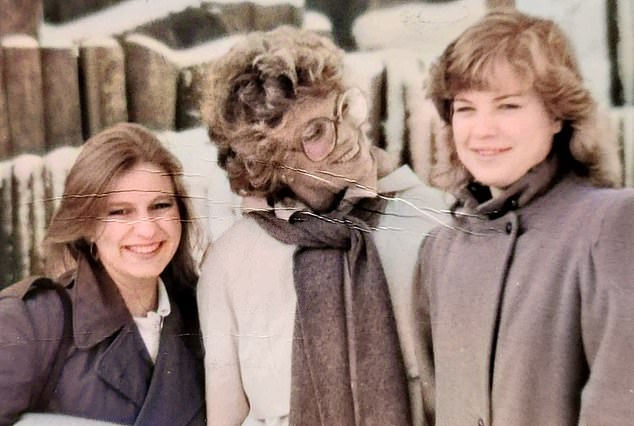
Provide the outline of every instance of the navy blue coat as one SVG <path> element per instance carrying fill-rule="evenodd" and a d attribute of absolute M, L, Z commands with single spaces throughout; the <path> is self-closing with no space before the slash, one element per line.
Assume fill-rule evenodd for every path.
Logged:
<path fill-rule="evenodd" d="M 177 291 L 166 282 L 172 312 L 164 320 L 156 363 L 152 362 L 132 317 L 114 283 L 102 269 L 85 259 L 80 259 L 77 270 L 59 281 L 67 288 L 73 304 L 73 341 L 47 411 L 125 424 L 161 426 L 204 425 L 204 377 L 195 301 L 193 292 Z M 27 411 L 46 382 L 58 349 L 63 326 L 63 309 L 58 295 L 52 290 L 35 290 L 22 298 L 0 298 L 0 425 L 11 425 L 23 412 Z"/>

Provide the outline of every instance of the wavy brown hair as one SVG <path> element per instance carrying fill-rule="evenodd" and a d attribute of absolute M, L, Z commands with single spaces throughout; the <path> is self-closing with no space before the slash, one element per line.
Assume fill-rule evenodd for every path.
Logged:
<path fill-rule="evenodd" d="M 201 110 L 211 139 L 218 147 L 218 159 L 220 166 L 227 171 L 232 190 L 241 195 L 252 195 L 268 197 L 283 190 L 285 185 L 280 180 L 280 168 L 286 154 L 282 143 L 269 135 L 272 130 L 284 124 L 286 111 L 293 105 L 311 97 L 319 97 L 335 91 L 342 91 L 343 52 L 328 38 L 309 31 L 283 26 L 271 31 L 251 33 L 211 66 L 209 72 Z"/>
<path fill-rule="evenodd" d="M 522 77 L 531 83 L 552 117 L 562 120 L 562 130 L 555 136 L 553 147 L 563 165 L 581 176 L 586 176 L 597 186 L 620 186 L 620 167 L 616 147 L 599 117 L 596 103 L 585 86 L 571 45 L 562 30 L 551 20 L 529 16 L 513 9 L 496 9 L 466 30 L 454 41 L 450 43 L 441 56 L 431 67 L 427 95 L 434 103 L 447 128 L 441 134 L 437 146 L 437 163 L 432 174 L 432 180 L 435 185 L 456 192 L 472 178 L 458 158 L 451 129 L 453 99 L 458 92 L 470 89 L 487 89 L 494 85 L 495 68 L 502 63 L 508 63 Z"/>
<path fill-rule="evenodd" d="M 182 226 L 180 243 L 174 256 L 161 275 L 167 282 L 189 286 L 194 286 L 197 279 L 197 270 L 195 261 L 192 255 L 197 233 L 193 212 L 182 178 L 182 167 L 179 161 L 164 147 L 153 133 L 141 125 L 129 123 L 120 123 L 95 135 L 84 144 L 66 179 L 62 200 L 51 220 L 44 242 L 46 253 L 46 270 L 49 275 L 55 275 L 75 267 L 79 254 L 90 256 L 90 241 L 94 239 L 99 213 L 106 208 L 106 196 L 111 183 L 138 164 L 146 162 L 160 167 L 171 179 Z"/>

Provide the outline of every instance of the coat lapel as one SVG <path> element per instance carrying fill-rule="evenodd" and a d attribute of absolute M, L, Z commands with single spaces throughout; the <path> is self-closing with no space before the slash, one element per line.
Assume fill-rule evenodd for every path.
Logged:
<path fill-rule="evenodd" d="M 176 303 L 172 303 L 172 312 L 165 320 L 163 327 L 155 369 L 156 373 L 151 382 L 144 405 L 135 423 L 138 426 L 166 424 L 185 425 L 192 423 L 193 419 L 204 415 L 202 360 L 197 360 L 190 349 L 185 344 L 182 319 Z M 169 400 L 169 404 L 164 403 Z"/>
<path fill-rule="evenodd" d="M 97 373 L 101 379 L 139 407 L 143 406 L 152 375 L 153 367 L 142 340 L 133 323 L 128 323 L 114 339 L 112 343 L 104 353 L 97 369 Z"/>

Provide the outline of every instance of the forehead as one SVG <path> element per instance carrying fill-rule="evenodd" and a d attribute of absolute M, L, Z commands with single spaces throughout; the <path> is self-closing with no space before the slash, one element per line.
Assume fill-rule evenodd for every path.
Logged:
<path fill-rule="evenodd" d="M 527 92 L 531 90 L 533 85 L 532 79 L 516 67 L 507 62 L 500 62 L 488 67 L 487 73 L 482 75 L 482 77 L 477 79 L 472 78 L 471 81 L 465 82 L 462 88 L 456 90 L 456 96 L 463 92 L 472 91 L 487 91 L 507 94 L 514 93 L 519 94 Z"/>
<path fill-rule="evenodd" d="M 147 198 L 154 198 L 163 195 L 172 195 L 174 191 L 172 179 L 162 167 L 149 163 L 141 163 L 134 166 L 130 169 L 124 172 L 112 182 L 108 189 L 108 202 L 132 202 Z"/>

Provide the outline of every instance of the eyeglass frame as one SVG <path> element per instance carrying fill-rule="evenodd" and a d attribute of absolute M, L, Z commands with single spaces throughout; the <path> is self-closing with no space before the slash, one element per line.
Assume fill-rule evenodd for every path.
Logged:
<path fill-rule="evenodd" d="M 358 123 L 356 127 L 359 128 L 366 122 L 368 115 L 368 109 L 366 97 L 362 91 L 356 87 L 350 87 L 337 96 L 333 113 L 333 117 L 326 117 L 322 116 L 313 118 L 306 122 L 301 133 L 304 135 L 308 127 L 312 124 L 318 122 L 326 123 L 333 128 L 331 132 L 333 136 L 329 142 L 330 145 L 323 155 L 316 157 L 311 156 L 307 150 L 305 140 L 301 140 L 301 150 L 308 159 L 314 162 L 318 162 L 323 160 L 329 156 L 334 150 L 337 144 L 338 136 L 338 128 L 343 119 L 345 111 L 344 110 L 345 101 L 353 94 L 357 95 L 357 100 L 363 100 L 364 104 L 364 116 L 358 119 Z M 292 149 L 292 151 L 301 151 L 298 149 Z"/>

